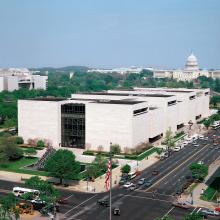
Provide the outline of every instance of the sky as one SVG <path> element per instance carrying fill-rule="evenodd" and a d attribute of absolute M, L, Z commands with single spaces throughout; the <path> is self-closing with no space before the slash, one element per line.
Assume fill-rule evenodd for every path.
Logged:
<path fill-rule="evenodd" d="M 185 64 L 186 58 L 192 52 L 197 56 L 200 68 L 220 68 L 220 0 L 0 0 L 0 68 L 15 67 L 42 67 L 49 66 L 58 67 L 74 65 L 81 65 L 91 67 L 104 68 L 138 66 L 161 68 L 182 68 Z"/>

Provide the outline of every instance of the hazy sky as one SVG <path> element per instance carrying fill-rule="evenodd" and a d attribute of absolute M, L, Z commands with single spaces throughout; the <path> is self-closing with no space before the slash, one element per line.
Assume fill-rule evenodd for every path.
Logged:
<path fill-rule="evenodd" d="M 81 65 L 93 67 L 120 67 L 136 65 L 171 68 L 184 66 L 186 57 L 193 51 L 198 58 L 200 67 L 205 68 L 220 68 L 220 0 L 0 0 L 0 68 L 11 67 L 35 67 L 52 66 Z"/>

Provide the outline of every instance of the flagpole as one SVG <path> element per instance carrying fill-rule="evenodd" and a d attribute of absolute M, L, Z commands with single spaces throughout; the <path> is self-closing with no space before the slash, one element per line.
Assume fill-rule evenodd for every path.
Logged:
<path fill-rule="evenodd" d="M 110 206 L 109 219 L 111 220 L 112 218 L 112 200 L 111 195 L 112 197 L 111 193 L 112 195 L 111 189 L 112 191 L 112 154 L 111 149 L 112 143 L 110 143 L 110 157 L 109 155 L 110 163 L 110 188 L 109 192 L 110 202 Z"/>

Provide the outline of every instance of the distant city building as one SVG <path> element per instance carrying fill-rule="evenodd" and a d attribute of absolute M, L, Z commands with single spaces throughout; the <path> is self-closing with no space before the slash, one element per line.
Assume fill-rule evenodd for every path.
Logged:
<path fill-rule="evenodd" d="M 5 90 L 6 91 L 12 91 L 17 90 L 21 88 L 34 89 L 40 89 L 47 90 L 48 76 L 35 75 L 29 70 L 25 68 L 10 68 L 8 69 L 0 69 L 0 92 Z"/>
<path fill-rule="evenodd" d="M 121 68 L 105 69 L 91 69 L 86 72 L 92 72 L 107 73 L 118 73 L 122 74 L 131 73 L 139 73 L 143 70 L 146 69 L 151 70 L 153 69 L 149 68 L 138 67 L 133 66 L 129 68 Z"/>
<path fill-rule="evenodd" d="M 196 56 L 192 53 L 187 59 L 186 61 L 185 68 L 183 69 L 166 70 L 162 69 L 156 69 L 152 72 L 155 73 L 152 75 L 156 78 L 173 78 L 178 80 L 179 81 L 190 81 L 196 79 L 201 76 L 203 76 L 215 78 L 220 78 L 220 70 L 201 70 L 199 67 L 198 62 Z"/>
<path fill-rule="evenodd" d="M 109 151 L 110 142 L 120 145 L 122 150 L 131 149 L 155 140 L 165 135 L 166 131 L 170 128 L 174 133 L 181 128 L 197 121 L 210 115 L 209 105 L 210 93 L 210 89 L 181 89 L 159 88 L 135 88 L 131 90 L 124 91 L 112 90 L 105 92 L 74 94 L 69 99 L 61 98 L 53 98 L 49 97 L 18 101 L 18 134 L 23 137 L 25 142 L 31 139 L 44 139 L 56 148 L 66 147 L 69 148 L 76 148 L 96 150 L 101 146 L 104 151 Z"/>

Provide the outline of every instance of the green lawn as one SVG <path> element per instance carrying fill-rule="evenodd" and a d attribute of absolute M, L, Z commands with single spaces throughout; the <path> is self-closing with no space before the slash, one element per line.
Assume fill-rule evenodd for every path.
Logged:
<path fill-rule="evenodd" d="M 211 201 L 214 196 L 214 195 L 216 192 L 216 190 L 210 187 L 208 187 L 204 192 L 202 196 L 201 195 L 201 199 L 207 201 Z"/>
<path fill-rule="evenodd" d="M 13 161 L 5 162 L 7 163 L 0 164 L 0 170 L 2 170 L 12 172 L 28 174 L 37 175 L 45 176 L 49 176 L 47 172 L 43 171 L 27 170 L 22 167 L 24 167 L 33 164 L 37 162 L 38 158 L 34 157 L 22 157 L 21 159 Z"/>

